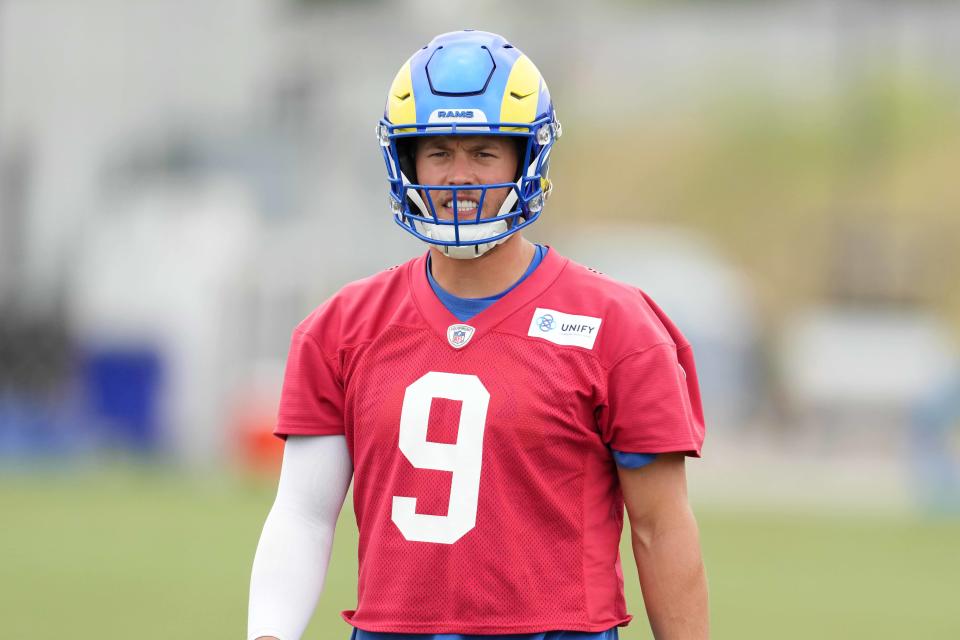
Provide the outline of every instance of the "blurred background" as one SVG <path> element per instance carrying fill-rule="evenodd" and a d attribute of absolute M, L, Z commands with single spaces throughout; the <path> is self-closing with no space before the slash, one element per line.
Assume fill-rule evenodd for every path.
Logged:
<path fill-rule="evenodd" d="M 385 172 L 373 131 L 394 73 L 412 52 L 441 32 L 467 27 L 500 32 L 531 57 L 548 80 L 565 131 L 552 161 L 555 195 L 528 237 L 648 291 L 695 345 L 709 427 L 704 458 L 688 463 L 691 498 L 699 519 L 711 589 L 714 638 L 957 638 L 960 631 L 960 358 L 960 2 L 891 0 L 492 2 L 243 0 L 0 0 L 0 618 L 10 638 L 241 638 L 245 628 L 247 580 L 259 532 L 271 503 L 282 444 L 270 436 L 291 329 L 339 286 L 424 251 L 390 220 Z M 354 604 L 356 530 L 347 501 L 325 592 L 307 638 L 348 638 L 350 629 L 335 613 Z M 637 618 L 620 637 L 650 638 L 628 547 L 623 547 L 629 602 Z"/>

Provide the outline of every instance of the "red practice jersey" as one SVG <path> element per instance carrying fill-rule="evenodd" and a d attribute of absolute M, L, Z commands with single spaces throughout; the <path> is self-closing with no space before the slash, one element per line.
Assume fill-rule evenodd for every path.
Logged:
<path fill-rule="evenodd" d="M 642 453 L 682 452 L 699 457 L 705 429 L 691 347 L 663 312 L 642 292 L 575 263 L 550 250 L 539 267 L 509 293 L 465 324 L 451 315 L 432 291 L 426 275 L 426 255 L 345 287 L 296 327 L 289 354 L 276 433 L 281 436 L 345 434 L 354 465 L 354 506 L 359 533 L 358 608 L 342 614 L 351 625 L 371 632 L 507 634 L 554 630 L 599 631 L 628 623 L 618 551 L 623 522 L 623 501 L 611 450 Z"/>

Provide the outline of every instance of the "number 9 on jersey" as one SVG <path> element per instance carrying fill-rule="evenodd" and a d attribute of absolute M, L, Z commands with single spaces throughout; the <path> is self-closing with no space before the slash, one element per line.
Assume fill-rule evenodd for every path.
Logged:
<path fill-rule="evenodd" d="M 392 519 L 407 540 L 447 544 L 453 544 L 476 526 L 482 456 L 483 439 L 490 394 L 477 376 L 439 372 L 428 372 L 408 387 L 405 392 L 400 419 L 399 448 L 414 467 L 453 472 L 447 516 L 416 513 L 416 497 L 393 496 Z M 456 444 L 432 442 L 427 440 L 428 422 L 433 398 L 442 398 L 462 402 Z"/>

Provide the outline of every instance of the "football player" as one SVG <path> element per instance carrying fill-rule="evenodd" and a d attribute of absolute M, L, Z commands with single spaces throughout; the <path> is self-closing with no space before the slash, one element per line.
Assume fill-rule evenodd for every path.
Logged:
<path fill-rule="evenodd" d="M 386 164 L 391 212 L 398 227 L 427 243 L 427 252 L 401 265 L 346 286 L 307 317 L 293 332 L 276 431 L 286 442 L 277 499 L 266 521 L 255 558 L 250 593 L 248 638 L 298 639 L 305 629 L 323 587 L 337 517 L 352 477 L 353 506 L 359 531 L 359 577 L 356 609 L 342 613 L 357 640 L 400 640 L 406 638 L 610 639 L 631 620 L 624 601 L 619 548 L 625 504 L 648 617 L 656 638 L 707 638 L 707 590 L 696 525 L 686 498 L 684 456 L 699 456 L 705 431 L 691 346 L 668 318 L 643 292 L 570 261 L 553 248 L 529 242 L 521 232 L 539 217 L 551 190 L 547 166 L 561 130 L 546 84 L 532 61 L 498 34 L 466 30 L 440 35 L 410 57 L 394 78 L 377 134 Z"/>

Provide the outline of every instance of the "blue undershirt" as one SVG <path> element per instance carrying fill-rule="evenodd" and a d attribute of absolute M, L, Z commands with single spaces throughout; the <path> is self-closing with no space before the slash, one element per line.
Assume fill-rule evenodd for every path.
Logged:
<path fill-rule="evenodd" d="M 600 632 L 549 631 L 540 633 L 501 635 L 449 634 L 413 634 L 370 632 L 354 628 L 351 640 L 618 640 L 618 629 L 614 628 Z M 441 302 L 453 316 L 462 322 L 467 322 L 507 294 L 527 278 L 540 265 L 549 248 L 535 244 L 536 251 L 530 265 L 518 281 L 501 293 L 481 298 L 462 298 L 445 291 L 436 281 L 431 272 L 429 256 L 427 262 L 427 276 L 431 287 Z M 637 469 L 655 460 L 656 454 L 618 452 L 614 450 L 612 453 L 618 466 Z"/>
<path fill-rule="evenodd" d="M 462 322 L 467 322 L 506 295 L 526 279 L 540 265 L 549 248 L 537 244 L 535 253 L 530 264 L 522 276 L 515 283 L 505 290 L 495 295 L 479 298 L 463 298 L 450 293 L 445 290 L 437 283 L 432 274 L 430 257 L 428 255 L 427 266 L 427 276 L 431 287 L 439 299 L 452 315 Z"/>

